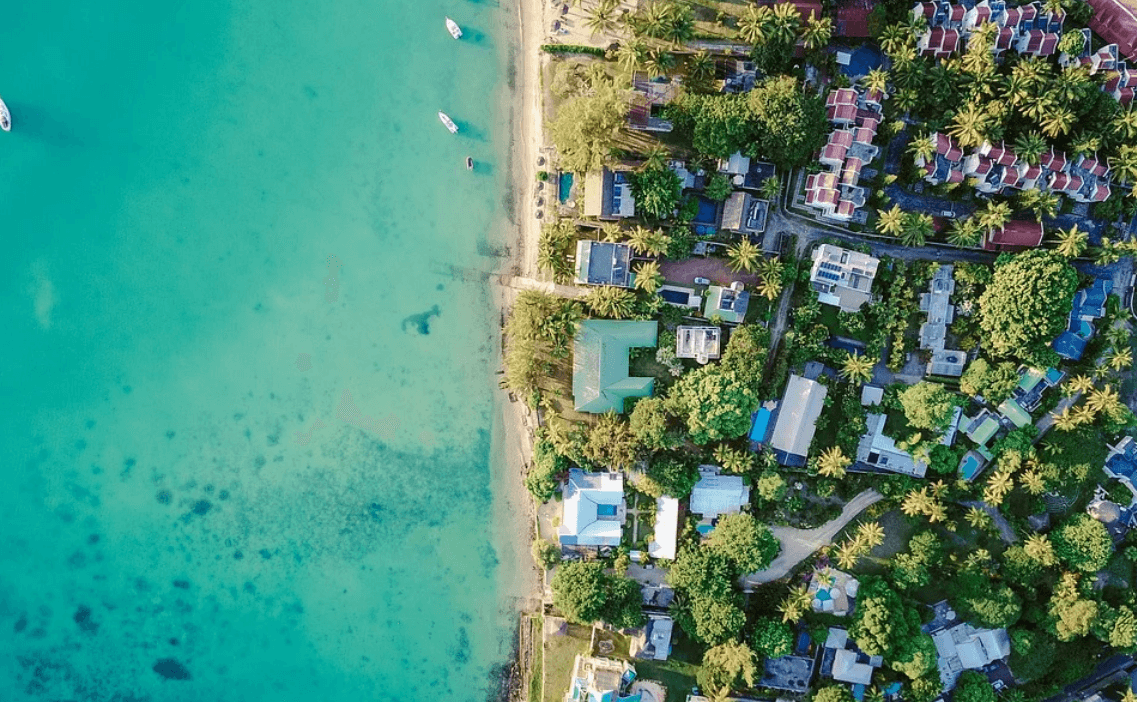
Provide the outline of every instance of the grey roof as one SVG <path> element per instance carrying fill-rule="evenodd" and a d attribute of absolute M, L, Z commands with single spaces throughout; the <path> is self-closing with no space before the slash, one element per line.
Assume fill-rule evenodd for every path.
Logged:
<path fill-rule="evenodd" d="M 727 200 L 724 206 L 721 229 L 743 233 L 761 233 L 765 230 L 769 206 L 769 201 L 761 200 L 747 193 L 735 191 Z"/>
<path fill-rule="evenodd" d="M 793 456 L 806 457 L 815 432 L 817 420 L 820 416 L 827 393 L 826 387 L 815 381 L 804 378 L 795 374 L 790 376 L 778 414 L 770 444 L 774 449 Z"/>
<path fill-rule="evenodd" d="M 881 470 L 921 478 L 925 476 L 927 464 L 915 461 L 911 454 L 898 448 L 894 440 L 883 433 L 887 418 L 885 414 L 871 413 L 866 416 L 867 432 L 860 440 L 857 451 L 858 468 L 864 470 L 867 466 Z"/>
<path fill-rule="evenodd" d="M 655 321 L 586 320 L 580 323 L 574 342 L 573 377 L 574 406 L 577 411 L 591 413 L 603 413 L 610 410 L 622 413 L 624 409 L 624 400 L 630 397 L 651 396 L 655 379 L 648 377 L 629 377 L 628 353 L 632 347 L 652 347 L 656 345 L 658 325 Z"/>
<path fill-rule="evenodd" d="M 763 673 L 759 686 L 774 689 L 796 692 L 807 692 L 813 675 L 814 665 L 814 659 L 806 656 L 787 655 L 779 658 L 765 659 Z"/>
<path fill-rule="evenodd" d="M 964 351 L 953 349 L 941 349 L 933 352 L 931 359 L 928 365 L 927 372 L 934 375 L 957 377 L 961 376 L 964 370 L 967 356 Z"/>
<path fill-rule="evenodd" d="M 741 506 L 749 502 L 749 488 L 745 485 L 741 476 L 733 475 L 719 475 L 709 470 L 701 470 L 701 480 L 694 486 L 690 498 L 690 512 L 708 517 L 713 517 L 723 514 L 739 512 Z"/>
<path fill-rule="evenodd" d="M 721 331 L 717 326 L 677 326 L 676 331 L 676 354 L 678 358 L 696 359 L 703 363 L 720 357 Z"/>
<path fill-rule="evenodd" d="M 630 244 L 585 240 L 577 241 L 576 268 L 576 280 L 577 284 L 608 285 L 623 287 L 631 287 L 634 282 L 634 275 L 630 269 L 631 249 Z"/>
<path fill-rule="evenodd" d="M 557 532 L 561 545 L 604 546 L 618 546 L 622 536 L 622 525 L 626 516 L 622 475 L 614 473 L 586 473 L 578 469 L 571 469 L 566 486 L 563 507 L 563 521 Z"/>

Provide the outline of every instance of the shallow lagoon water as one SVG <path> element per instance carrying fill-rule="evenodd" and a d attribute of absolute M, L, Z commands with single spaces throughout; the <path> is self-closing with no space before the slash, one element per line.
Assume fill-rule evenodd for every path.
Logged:
<path fill-rule="evenodd" d="M 507 66 L 513 8 L 463 1 L 200 0 L 169 3 L 68 1 L 13 5 L 0 28 L 0 91 L 14 114 L 15 131 L 0 138 L 0 202 L 6 247 L 0 262 L 0 392 L 5 414 L 0 436 L 0 687 L 3 700 L 484 700 L 513 640 L 514 538 L 499 510 L 501 476 L 494 466 L 496 322 L 483 272 L 497 268 L 507 191 Z M 442 26 L 445 13 L 463 23 L 469 40 L 453 42 Z M 463 131 L 449 136 L 434 113 L 448 110 Z"/>

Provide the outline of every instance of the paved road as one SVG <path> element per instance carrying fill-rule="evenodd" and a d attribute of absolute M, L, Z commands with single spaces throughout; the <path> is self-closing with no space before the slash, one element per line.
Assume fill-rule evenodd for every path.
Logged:
<path fill-rule="evenodd" d="M 874 490 L 869 489 L 857 495 L 845 505 L 839 517 L 815 529 L 804 530 L 787 527 L 776 526 L 771 529 L 782 545 L 781 552 L 768 569 L 743 577 L 742 584 L 744 589 L 749 590 L 760 584 L 774 581 L 787 575 L 794 566 L 809 557 L 821 547 L 830 543 L 836 534 L 865 509 L 882 499 L 882 495 Z"/>

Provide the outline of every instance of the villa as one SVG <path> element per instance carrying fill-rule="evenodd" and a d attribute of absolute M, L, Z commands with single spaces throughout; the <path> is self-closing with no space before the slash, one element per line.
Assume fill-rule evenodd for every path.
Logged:
<path fill-rule="evenodd" d="M 665 560 L 672 560 L 676 559 L 678 529 L 680 510 L 679 500 L 673 497 L 661 496 L 656 500 L 656 511 L 654 527 L 654 533 L 648 545 L 648 553 L 651 558 Z"/>
<path fill-rule="evenodd" d="M 990 24 L 996 27 L 992 49 L 996 56 L 1011 48 L 1021 54 L 1038 57 L 1050 56 L 1056 52 L 1065 16 L 1064 12 L 1046 13 L 1039 2 L 1009 8 L 1004 0 L 983 0 L 979 3 L 953 4 L 943 0 L 915 3 L 911 12 L 914 18 L 923 18 L 928 26 L 918 40 L 918 50 L 925 55 L 943 59 L 962 49 L 968 42 L 975 30 L 981 26 Z"/>
<path fill-rule="evenodd" d="M 818 420 L 824 407 L 824 402 L 828 389 L 822 384 L 795 374 L 791 374 L 781 403 L 779 407 L 772 435 L 769 444 L 778 460 L 784 466 L 799 467 L 805 465 Z"/>
<path fill-rule="evenodd" d="M 1137 453 L 1137 443 L 1132 436 L 1124 436 L 1117 445 L 1112 447 L 1106 459 L 1104 469 L 1106 473 L 1126 486 L 1133 494 L 1137 502 Z"/>
<path fill-rule="evenodd" d="M 680 79 L 674 76 L 651 78 L 646 73 L 638 72 L 634 76 L 632 85 L 633 91 L 632 103 L 628 113 L 628 127 L 633 130 L 661 133 L 672 132 L 673 124 L 661 116 L 662 108 L 676 99 L 680 90 Z"/>
<path fill-rule="evenodd" d="M 615 220 L 633 217 L 635 213 L 635 202 L 630 183 L 630 171 L 613 171 L 605 167 L 600 170 L 588 173 L 585 179 L 585 191 L 583 209 L 584 216 L 607 220 Z"/>
<path fill-rule="evenodd" d="M 834 127 L 818 161 L 827 170 L 807 176 L 805 184 L 805 205 L 817 211 L 822 219 L 840 223 L 855 221 L 862 224 L 868 219 L 863 208 L 866 202 L 866 192 L 858 183 L 866 168 L 879 154 L 879 148 L 872 143 L 883 120 L 882 102 L 888 95 L 878 90 L 864 90 L 856 88 L 843 88 L 831 91 L 826 99 L 827 117 Z"/>
<path fill-rule="evenodd" d="M 580 323 L 574 342 L 573 374 L 572 387 L 575 411 L 597 414 L 613 411 L 623 414 L 625 401 L 632 397 L 646 397 L 651 395 L 654 387 L 654 377 L 629 377 L 629 352 L 631 348 L 656 346 L 658 325 L 655 321 L 624 321 L 588 319 Z"/>
<path fill-rule="evenodd" d="M 927 463 L 921 460 L 916 460 L 910 453 L 899 448 L 893 438 L 883 433 L 887 420 L 887 414 L 871 413 L 866 416 L 868 430 L 858 444 L 855 463 L 849 467 L 850 472 L 860 472 L 869 473 L 890 472 L 917 478 L 925 478 Z"/>
<path fill-rule="evenodd" d="M 609 285 L 618 287 L 629 288 L 633 286 L 635 278 L 630 265 L 632 250 L 630 244 L 585 240 L 577 241 L 575 283 L 583 285 Z"/>
<path fill-rule="evenodd" d="M 676 354 L 677 358 L 693 359 L 702 364 L 707 364 L 711 360 L 720 358 L 721 329 L 716 326 L 681 326 L 676 327 Z"/>
<path fill-rule="evenodd" d="M 836 681 L 848 683 L 854 686 L 854 697 L 863 696 L 864 689 L 872 684 L 873 671 L 883 666 L 883 659 L 881 655 L 869 656 L 862 652 L 848 636 L 847 630 L 831 626 L 823 649 L 820 676 L 831 678 Z"/>
<path fill-rule="evenodd" d="M 735 281 L 729 288 L 713 285 L 707 287 L 704 316 L 710 319 L 716 318 L 725 323 L 740 324 L 744 322 L 749 304 L 750 293 L 745 291 L 742 284 Z"/>
<path fill-rule="evenodd" d="M 644 628 L 631 638 L 629 645 L 629 655 L 642 659 L 663 661 L 669 658 L 671 651 L 671 641 L 674 624 L 672 618 L 664 615 L 650 614 Z"/>
<path fill-rule="evenodd" d="M 1035 221 L 1021 220 L 1011 220 L 998 230 L 989 230 L 984 233 L 982 244 L 983 248 L 988 251 L 1018 251 L 1039 246 L 1044 238 L 1043 224 Z"/>
<path fill-rule="evenodd" d="M 960 674 L 965 670 L 983 670 L 995 663 L 1006 659 L 1011 653 L 1010 640 L 1006 629 L 982 629 L 958 620 L 958 616 L 945 600 L 933 606 L 934 616 L 933 620 L 921 628 L 933 638 L 937 651 L 937 664 L 944 691 L 953 689 Z"/>
<path fill-rule="evenodd" d="M 635 669 L 627 662 L 601 658 L 589 657 L 579 654 L 575 658 L 569 691 L 565 695 L 564 702 L 639 702 L 640 695 L 625 696 L 621 694 L 636 677 Z"/>
<path fill-rule="evenodd" d="M 721 226 L 722 230 L 746 235 L 759 234 L 765 231 L 770 202 L 766 200 L 759 199 L 748 193 L 735 190 L 726 201 L 724 207 Z"/>
<path fill-rule="evenodd" d="M 750 502 L 750 489 L 739 475 L 721 475 L 715 466 L 700 466 L 700 480 L 695 484 L 690 497 L 690 512 L 703 516 L 707 520 L 712 520 L 724 514 L 735 514 L 740 512 L 742 507 Z"/>
<path fill-rule="evenodd" d="M 1120 53 L 1133 61 L 1137 61 L 1137 8 L 1130 0 L 1088 0 L 1094 11 L 1089 23 L 1090 28 L 1107 42 L 1117 44 Z"/>
<path fill-rule="evenodd" d="M 869 255 L 828 244 L 822 244 L 813 251 L 810 281 L 821 303 L 836 306 L 845 312 L 855 312 L 871 299 L 871 286 L 879 265 L 879 259 Z"/>
<path fill-rule="evenodd" d="M 945 348 L 948 327 L 953 321 L 955 308 L 950 302 L 950 297 L 955 288 L 954 274 L 954 265 L 943 265 L 938 268 L 930 281 L 928 293 L 922 293 L 920 301 L 920 310 L 927 315 L 927 321 L 920 327 L 920 347 L 931 352 L 932 355 L 927 367 L 927 374 L 954 377 L 962 375 L 967 355 L 961 350 Z"/>
<path fill-rule="evenodd" d="M 1075 295 L 1067 329 L 1054 340 L 1052 346 L 1059 356 L 1068 360 L 1080 361 L 1087 345 L 1094 335 L 1094 321 L 1105 315 L 1105 304 L 1112 289 L 1112 278 L 1097 278 L 1090 287 L 1078 291 Z"/>
<path fill-rule="evenodd" d="M 563 520 L 558 530 L 558 537 L 562 546 L 606 547 L 619 546 L 626 514 L 622 475 L 618 473 L 589 473 L 576 468 L 570 470 L 564 493 Z"/>

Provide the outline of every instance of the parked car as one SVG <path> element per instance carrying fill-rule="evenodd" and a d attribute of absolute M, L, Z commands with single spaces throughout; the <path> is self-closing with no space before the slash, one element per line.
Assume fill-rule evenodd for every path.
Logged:
<path fill-rule="evenodd" d="M 698 285 L 710 285 L 711 281 L 704 277 L 694 277 L 694 283 Z"/>
<path fill-rule="evenodd" d="M 954 217 L 954 211 L 949 209 L 940 211 L 939 216 L 943 217 L 950 218 Z"/>

